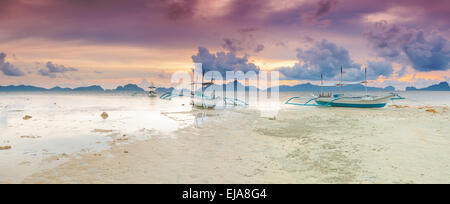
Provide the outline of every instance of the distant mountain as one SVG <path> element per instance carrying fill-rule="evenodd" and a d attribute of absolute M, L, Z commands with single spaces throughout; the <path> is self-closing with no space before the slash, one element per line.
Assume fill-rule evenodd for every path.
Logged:
<path fill-rule="evenodd" d="M 96 85 L 93 86 L 83 87 L 76 88 L 72 90 L 75 91 L 84 91 L 82 92 L 86 91 L 95 92 L 93 91 L 101 92 L 105 90 L 101 87 Z"/>
<path fill-rule="evenodd" d="M 408 87 L 407 86 L 406 91 L 450 91 L 450 87 L 448 83 L 449 82 L 441 82 L 441 83 L 433 85 L 430 86 L 425 88 L 419 89 L 418 89 L 415 87 Z"/>
<path fill-rule="evenodd" d="M 50 89 L 48 89 L 40 87 L 21 85 L 17 86 L 10 85 L 12 86 L 0 86 L 0 92 L 56 92 L 75 91 L 81 92 L 90 91 L 104 91 L 103 87 L 97 86 L 79 87 L 74 89 L 68 88 L 55 87 Z"/>
<path fill-rule="evenodd" d="M 123 86 L 119 86 L 114 90 L 112 91 L 136 91 L 136 92 L 140 91 L 144 91 L 145 90 L 141 88 L 134 84 L 128 84 L 124 86 L 122 87 Z"/>
<path fill-rule="evenodd" d="M 58 92 L 67 91 L 72 91 L 72 89 L 70 88 L 62 88 L 57 86 L 57 87 L 52 88 L 47 91 L 51 91 Z"/>
<path fill-rule="evenodd" d="M 171 92 L 175 89 L 172 87 L 168 88 L 160 87 L 155 90 L 159 93 Z"/>
<path fill-rule="evenodd" d="M 47 91 L 47 89 L 38 87 L 22 85 L 17 86 L 11 85 L 9 86 L 0 86 L 0 92 L 28 92 L 43 91 Z"/>
<path fill-rule="evenodd" d="M 50 89 L 40 88 L 42 87 L 28 86 L 24 85 L 16 86 L 10 85 L 12 86 L 0 86 L 0 92 L 64 92 L 71 91 L 84 92 L 88 91 L 93 92 L 101 92 L 105 91 L 101 86 L 96 85 L 85 87 L 80 87 L 72 89 L 68 88 L 55 87 Z M 278 88 L 280 92 L 296 92 L 305 91 L 309 92 L 318 91 L 335 91 L 340 89 L 337 87 L 323 87 L 311 84 L 312 83 L 305 83 L 292 86 L 285 86 L 287 85 L 279 86 Z M 258 88 L 251 86 L 245 86 L 238 82 L 234 81 L 227 84 L 221 85 L 214 85 L 218 89 L 222 88 L 225 91 L 234 85 L 234 90 L 258 90 Z M 140 92 L 145 90 L 141 88 L 134 84 L 128 84 L 124 86 L 119 86 L 115 89 L 109 90 L 106 91 L 129 91 Z M 356 85 L 349 85 L 342 87 L 342 90 L 347 91 L 365 91 L 364 85 L 358 84 Z M 367 87 L 368 91 L 395 91 L 395 87 L 389 86 L 385 88 Z M 427 87 L 431 90 L 438 89 L 445 89 L 450 90 L 447 81 L 440 84 L 429 87 Z M 170 92 L 174 90 L 173 86 L 169 88 L 160 87 L 155 90 L 160 93 Z M 191 90 L 183 90 L 188 92 Z M 414 88 L 408 87 L 412 90 Z M 270 91 L 271 87 L 267 90 Z"/>
<path fill-rule="evenodd" d="M 292 86 L 283 85 L 278 87 L 280 92 L 299 92 L 306 91 L 304 92 L 325 91 L 335 91 L 339 90 L 339 87 L 324 87 L 316 85 L 314 85 L 310 83 L 306 83 L 304 84 L 300 84 Z M 361 84 L 357 84 L 355 85 L 347 85 L 342 87 L 343 92 L 344 91 L 365 91 L 365 87 Z M 395 87 L 389 86 L 384 88 L 372 87 L 367 87 L 368 92 L 369 91 L 395 91 Z"/>
<path fill-rule="evenodd" d="M 406 91 L 417 91 L 419 90 L 415 87 L 406 87 Z"/>
<path fill-rule="evenodd" d="M 396 91 L 396 88 L 392 86 L 388 86 L 384 88 L 384 90 L 393 92 Z"/>

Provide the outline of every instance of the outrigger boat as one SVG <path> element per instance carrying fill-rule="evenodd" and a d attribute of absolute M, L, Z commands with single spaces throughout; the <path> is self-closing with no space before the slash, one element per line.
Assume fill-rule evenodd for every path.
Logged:
<path fill-rule="evenodd" d="M 191 105 L 198 108 L 202 108 L 209 109 L 216 108 L 220 106 L 224 107 L 229 105 L 238 106 L 249 106 L 246 102 L 235 97 L 231 98 L 226 97 L 221 94 L 217 95 L 215 89 L 210 90 L 209 87 L 215 86 L 214 79 L 214 75 L 210 82 L 203 82 L 204 73 L 200 70 L 197 75 L 194 71 L 194 78 L 196 78 L 192 84 L 191 82 Z M 180 96 L 184 96 L 183 89 L 180 94 L 178 90 L 174 90 L 170 92 L 166 92 L 159 97 L 164 100 L 171 100 L 176 97 Z M 201 64 L 195 64 L 195 69 L 201 68 Z M 222 84 L 215 88 L 223 89 Z"/>
<path fill-rule="evenodd" d="M 293 97 L 287 100 L 285 104 L 304 106 L 314 106 L 337 107 L 342 107 L 365 108 L 381 108 L 385 107 L 390 100 L 406 99 L 393 92 L 379 96 L 369 95 L 367 91 L 367 68 L 365 71 L 366 80 L 362 82 L 354 83 L 343 83 L 342 79 L 343 71 L 341 66 L 341 78 L 340 83 L 336 84 L 328 85 L 324 85 L 323 80 L 323 75 L 322 77 L 321 87 L 333 87 L 340 86 L 340 94 L 334 94 L 330 92 L 326 93 L 322 91 L 320 93 L 316 94 L 305 103 L 290 102 L 301 97 Z M 366 90 L 366 94 L 363 96 L 346 96 L 342 91 L 342 87 L 346 85 L 359 84 L 363 84 Z"/>
<path fill-rule="evenodd" d="M 157 97 L 156 87 L 157 88 L 158 87 L 154 86 L 154 85 L 152 82 L 151 85 L 147 88 L 149 88 L 148 96 L 151 97 Z"/>
<path fill-rule="evenodd" d="M 211 93 L 205 93 L 205 90 L 209 87 L 215 84 L 212 80 L 211 82 L 193 83 L 191 84 L 193 85 L 192 98 L 191 104 L 195 107 L 204 108 L 215 108 L 216 105 L 222 101 L 220 101 L 220 97 L 216 96 L 214 89 Z M 197 89 L 197 85 L 201 85 L 201 87 Z"/>
<path fill-rule="evenodd" d="M 232 98 L 224 97 L 216 95 L 215 90 L 209 91 L 208 87 L 215 85 L 213 81 L 210 82 L 192 83 L 191 96 L 191 105 L 198 108 L 211 109 L 215 108 L 218 106 L 226 106 L 230 105 L 235 106 L 249 106 L 246 102 L 237 98 Z M 160 98 L 164 100 L 171 100 L 176 97 L 180 96 L 184 96 L 184 93 L 174 94 L 172 92 L 168 92 L 161 95 Z M 200 89 L 196 87 L 201 86 Z"/>

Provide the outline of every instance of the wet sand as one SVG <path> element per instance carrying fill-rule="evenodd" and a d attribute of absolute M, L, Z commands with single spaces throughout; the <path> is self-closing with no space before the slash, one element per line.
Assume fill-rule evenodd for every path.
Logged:
<path fill-rule="evenodd" d="M 123 145 L 113 145 L 111 149 L 97 153 L 68 158 L 68 161 L 54 168 L 37 173 L 24 179 L 23 183 L 450 183 L 450 140 L 449 113 L 447 107 L 436 106 L 425 108 L 419 106 L 403 107 L 390 106 L 383 109 L 311 108 L 284 107 L 274 121 L 259 117 L 258 111 L 247 110 L 195 111 L 188 114 L 194 114 L 201 123 L 183 128 L 164 136 L 155 136 L 146 140 Z M 435 109 L 437 113 L 427 112 L 430 108 Z"/>

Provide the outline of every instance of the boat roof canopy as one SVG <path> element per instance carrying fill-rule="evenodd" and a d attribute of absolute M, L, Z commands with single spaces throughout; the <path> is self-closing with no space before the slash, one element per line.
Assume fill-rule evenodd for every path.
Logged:
<path fill-rule="evenodd" d="M 193 84 L 191 85 L 198 84 L 207 85 L 211 85 L 215 83 L 211 82 L 205 82 L 201 83 L 199 82 L 195 83 L 195 82 L 190 84 Z"/>
<path fill-rule="evenodd" d="M 340 86 L 351 85 L 355 85 L 363 83 L 367 83 L 365 82 L 344 82 L 340 83 L 325 83 L 318 86 L 327 87 L 333 87 Z"/>

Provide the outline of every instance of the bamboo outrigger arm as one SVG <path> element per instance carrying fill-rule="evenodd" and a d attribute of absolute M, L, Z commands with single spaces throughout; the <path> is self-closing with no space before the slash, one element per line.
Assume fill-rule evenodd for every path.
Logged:
<path fill-rule="evenodd" d="M 332 105 L 330 104 L 337 100 L 342 99 L 342 97 L 339 97 L 334 99 L 330 101 L 326 104 L 322 105 L 323 104 L 310 104 L 310 102 L 314 101 L 319 98 L 316 98 L 318 97 L 312 98 L 305 103 L 300 103 L 290 102 L 290 101 L 301 97 L 293 97 L 289 99 L 284 103 L 287 104 L 291 105 L 306 106 L 315 106 L 328 107 Z"/>

